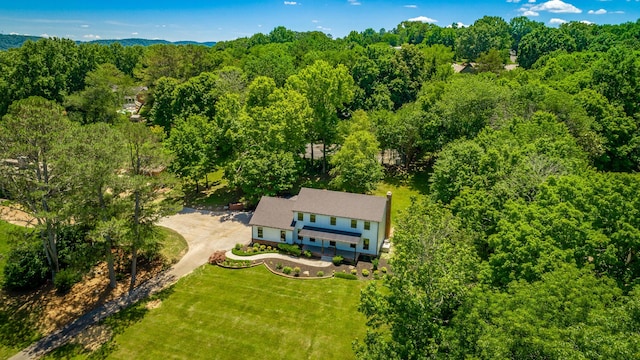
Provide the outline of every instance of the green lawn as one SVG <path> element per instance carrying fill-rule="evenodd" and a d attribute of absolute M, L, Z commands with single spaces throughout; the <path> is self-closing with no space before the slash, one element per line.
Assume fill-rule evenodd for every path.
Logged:
<path fill-rule="evenodd" d="M 428 193 L 428 182 L 427 175 L 423 173 L 417 173 L 419 174 L 412 175 L 406 179 L 400 179 L 393 177 L 387 177 L 379 183 L 377 189 L 372 193 L 375 195 L 382 196 L 386 196 L 388 191 L 392 191 L 392 223 L 396 222 L 400 212 L 408 208 L 411 203 L 411 197 L 414 196 L 418 197 L 419 196 Z"/>
<path fill-rule="evenodd" d="M 10 239 L 12 235 L 24 231 L 24 228 L 19 226 L 8 223 L 4 221 L 0 220 L 0 285 L 3 281 L 3 274 L 4 268 L 6 261 L 7 256 L 11 249 L 10 243 Z"/>
<path fill-rule="evenodd" d="M 158 231 L 160 232 L 160 236 L 163 238 L 162 243 L 162 247 L 160 252 L 163 257 L 169 264 L 173 264 L 179 261 L 182 257 L 188 250 L 188 245 L 184 237 L 175 231 L 165 227 L 158 226 Z"/>
<path fill-rule="evenodd" d="M 194 188 L 185 188 L 185 192 L 187 196 L 186 200 L 188 205 L 193 206 L 224 206 L 230 203 L 239 201 L 238 194 L 228 187 L 228 180 L 224 176 L 224 169 L 220 169 L 207 175 L 208 176 L 209 188 L 204 190 L 202 189 L 200 194 L 195 194 L 195 185 L 191 186 Z M 204 189 L 205 183 L 205 179 L 200 180 L 200 186 Z"/>
<path fill-rule="evenodd" d="M 200 268 L 170 289 L 159 295 L 162 300 L 160 307 L 149 310 L 141 303 L 105 321 L 117 332 L 114 339 L 102 349 L 113 359 L 251 359 L 354 359 L 351 343 L 356 338 L 362 339 L 365 333 L 365 319 L 357 310 L 360 290 L 365 282 L 336 279 L 310 280 L 293 280 L 274 275 L 262 266 L 240 270 L 229 270 L 207 265 Z M 68 346 L 52 354 L 50 358 L 81 358 L 87 355 L 77 356 L 78 346 Z"/>

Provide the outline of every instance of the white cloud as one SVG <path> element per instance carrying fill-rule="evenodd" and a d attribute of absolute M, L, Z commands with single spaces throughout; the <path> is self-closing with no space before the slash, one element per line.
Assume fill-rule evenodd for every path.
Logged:
<path fill-rule="evenodd" d="M 417 17 L 408 19 L 408 21 L 413 22 L 434 23 L 438 22 L 439 21 L 425 16 L 419 16 Z"/>
<path fill-rule="evenodd" d="M 534 17 L 539 16 L 539 13 L 531 10 L 522 10 L 523 12 L 522 16 L 530 16 Z"/>
<path fill-rule="evenodd" d="M 10 32 L 9 35 L 21 35 L 19 33 L 15 32 Z"/>
<path fill-rule="evenodd" d="M 608 13 L 612 14 L 623 14 L 626 12 L 622 11 L 612 11 Z"/>
<path fill-rule="evenodd" d="M 298 5 L 298 3 L 294 1 L 284 1 L 284 5 Z"/>
<path fill-rule="evenodd" d="M 469 26 L 461 22 L 457 22 L 456 25 L 458 28 L 467 27 Z M 452 28 L 454 26 L 450 25 L 445 26 L 448 28 Z"/>
<path fill-rule="evenodd" d="M 132 32 L 131 35 L 139 35 L 139 33 L 137 32 Z"/>
<path fill-rule="evenodd" d="M 590 10 L 589 9 L 588 14 L 592 14 L 599 15 L 606 14 L 607 12 L 607 10 L 600 8 L 602 9 L 596 10 Z"/>
<path fill-rule="evenodd" d="M 580 22 L 584 24 L 591 25 L 594 23 L 587 20 L 581 20 Z"/>
<path fill-rule="evenodd" d="M 52 37 L 48 34 L 44 33 L 40 35 L 40 37 L 47 38 Z"/>
<path fill-rule="evenodd" d="M 557 18 L 551 18 L 549 22 L 551 23 L 549 24 L 562 24 L 567 22 L 566 20 Z"/>
<path fill-rule="evenodd" d="M 349 4 L 355 6 L 357 6 L 362 5 L 360 4 L 362 3 L 357 0 L 348 0 Z"/>
<path fill-rule="evenodd" d="M 329 28 L 321 26 L 317 26 L 316 28 L 322 31 L 331 31 L 331 28 Z"/>
<path fill-rule="evenodd" d="M 101 37 L 99 35 L 87 34 L 82 36 L 84 37 L 82 38 L 89 39 L 100 39 Z"/>
<path fill-rule="evenodd" d="M 509 3 L 518 3 L 521 1 L 519 0 L 506 0 L 508 4 Z"/>
<path fill-rule="evenodd" d="M 529 3 L 536 3 L 536 0 L 528 0 Z"/>
<path fill-rule="evenodd" d="M 529 9 L 536 12 L 543 11 L 547 11 L 553 13 L 582 13 L 582 11 L 573 5 L 568 3 L 566 3 L 560 0 L 551 0 L 541 4 L 533 6 Z"/>
<path fill-rule="evenodd" d="M 419 6 L 415 5 L 404 5 L 405 8 L 416 8 Z"/>
<path fill-rule="evenodd" d="M 85 28 L 89 28 L 89 25 L 88 24 L 84 24 L 79 27 Z"/>
<path fill-rule="evenodd" d="M 319 23 L 319 20 L 313 19 L 315 20 L 310 21 L 313 23 Z"/>

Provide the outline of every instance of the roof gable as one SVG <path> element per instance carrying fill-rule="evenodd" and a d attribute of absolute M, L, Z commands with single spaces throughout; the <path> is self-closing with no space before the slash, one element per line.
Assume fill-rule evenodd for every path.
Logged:
<path fill-rule="evenodd" d="M 309 188 L 302 188 L 292 208 L 293 211 L 362 220 L 380 222 L 383 220 L 385 214 L 387 199 L 383 197 L 326 190 L 313 189 Z"/>
<path fill-rule="evenodd" d="M 262 226 L 287 230 L 292 230 L 294 224 L 292 207 L 295 201 L 293 200 L 263 196 L 260 201 L 248 225 Z"/>

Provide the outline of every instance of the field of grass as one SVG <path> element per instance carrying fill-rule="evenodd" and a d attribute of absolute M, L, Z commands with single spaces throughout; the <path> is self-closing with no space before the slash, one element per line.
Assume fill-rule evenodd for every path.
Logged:
<path fill-rule="evenodd" d="M 24 228 L 19 226 L 8 223 L 4 221 L 0 220 L 0 285 L 3 280 L 3 274 L 4 268 L 6 261 L 7 256 L 11 249 L 10 241 L 10 237 L 17 232 L 21 232 Z"/>
<path fill-rule="evenodd" d="M 158 308 L 151 308 L 144 303 L 132 307 L 105 321 L 117 333 L 111 342 L 101 349 L 110 359 L 156 359 L 160 358 L 187 359 L 354 359 L 351 343 L 355 339 L 365 337 L 365 319 L 357 310 L 360 290 L 365 282 L 336 279 L 310 280 L 293 280 L 273 275 L 263 266 L 241 270 L 231 270 L 205 265 L 160 295 L 161 303 Z M 85 358 L 87 354 L 78 354 L 79 346 L 67 346 L 52 354 L 48 358 Z"/>
<path fill-rule="evenodd" d="M 415 196 L 417 197 L 428 193 L 428 180 L 426 174 L 418 173 L 407 178 L 387 177 L 380 182 L 373 194 L 380 196 L 386 196 L 388 191 L 392 191 L 392 224 L 396 222 L 400 212 L 408 208 L 411 203 L 411 197 Z"/>
<path fill-rule="evenodd" d="M 186 241 L 183 236 L 171 229 L 163 227 L 158 227 L 158 231 L 160 232 L 160 236 L 163 238 L 162 243 L 162 247 L 160 252 L 163 257 L 169 264 L 173 264 L 179 261 L 188 249 L 188 245 Z"/>

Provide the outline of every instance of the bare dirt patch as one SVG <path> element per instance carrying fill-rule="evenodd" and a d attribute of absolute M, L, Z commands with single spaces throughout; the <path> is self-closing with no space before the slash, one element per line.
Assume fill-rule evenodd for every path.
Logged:
<path fill-rule="evenodd" d="M 155 309 L 159 308 L 162 304 L 162 300 L 160 299 L 157 299 L 150 301 L 145 304 L 145 308 L 149 310 Z"/>
<path fill-rule="evenodd" d="M 3 299 L 9 302 L 9 306 L 14 307 L 32 314 L 37 319 L 36 324 L 39 332 L 44 335 L 52 333 L 91 310 L 126 293 L 129 288 L 130 277 L 128 275 L 121 278 L 113 290 L 109 285 L 109 281 L 106 263 L 100 263 L 88 274 L 84 276 L 82 281 L 74 285 L 68 293 L 60 295 L 50 283 L 35 291 L 27 293 L 9 293 Z M 159 262 L 143 264 L 138 268 L 136 287 L 142 283 L 156 276 L 165 269 L 164 263 Z"/>
<path fill-rule="evenodd" d="M 0 220 L 3 220 L 12 224 L 28 227 L 33 227 L 35 224 L 35 219 L 29 213 L 25 212 L 14 206 L 0 205 Z"/>
<path fill-rule="evenodd" d="M 100 348 L 101 344 L 102 345 L 111 339 L 113 334 L 111 330 L 108 326 L 104 325 L 95 325 L 90 327 L 89 327 L 77 335 L 73 342 L 82 346 L 86 351 L 92 352 Z"/>

